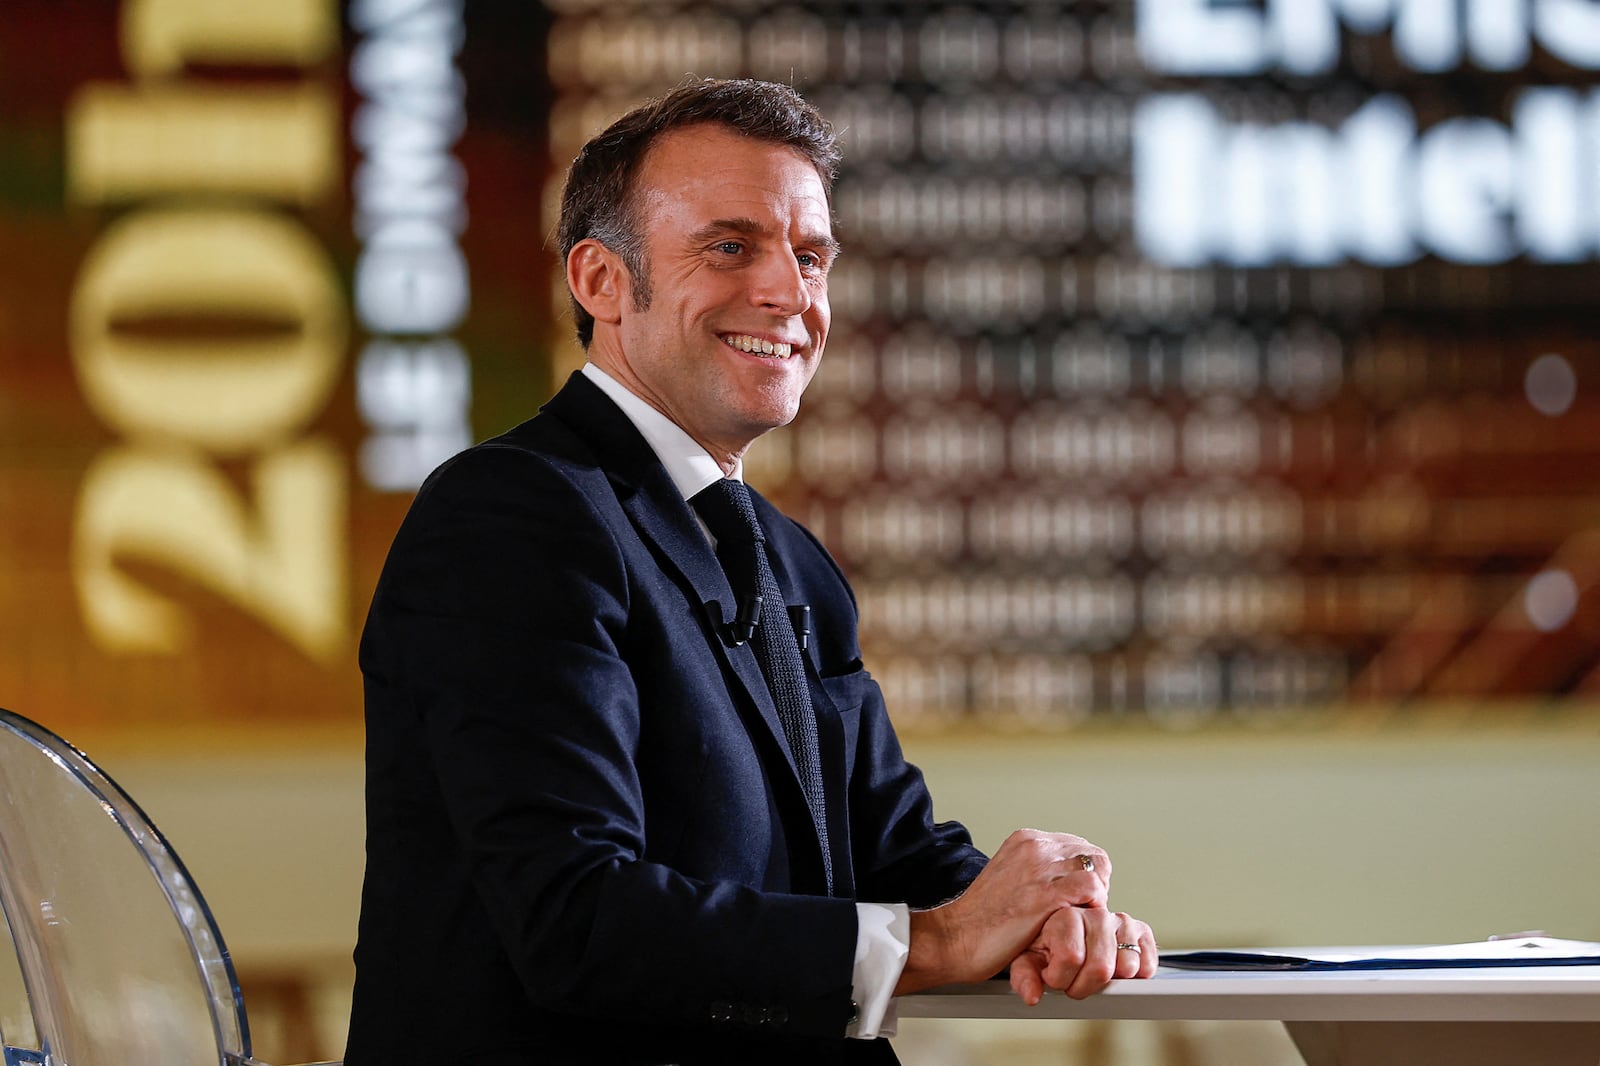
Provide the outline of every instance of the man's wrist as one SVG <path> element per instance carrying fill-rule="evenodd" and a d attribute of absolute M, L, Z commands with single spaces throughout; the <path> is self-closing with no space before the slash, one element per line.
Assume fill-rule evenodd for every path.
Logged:
<path fill-rule="evenodd" d="M 915 993 L 956 979 L 949 966 L 947 911 L 942 906 L 926 910 L 913 910 L 910 914 L 910 933 L 909 948 L 905 965 L 895 989 L 895 996 Z"/>

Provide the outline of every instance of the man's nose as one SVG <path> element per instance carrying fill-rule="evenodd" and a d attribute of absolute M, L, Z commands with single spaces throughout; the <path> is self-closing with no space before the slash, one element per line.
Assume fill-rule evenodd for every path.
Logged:
<path fill-rule="evenodd" d="M 786 251 L 763 256 L 756 267 L 751 296 L 753 303 L 788 316 L 801 315 L 812 307 L 813 296 L 795 257 Z"/>

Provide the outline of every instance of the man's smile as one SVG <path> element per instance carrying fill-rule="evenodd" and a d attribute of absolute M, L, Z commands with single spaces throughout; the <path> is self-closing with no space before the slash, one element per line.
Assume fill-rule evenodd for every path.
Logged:
<path fill-rule="evenodd" d="M 790 343 L 767 340 L 747 334 L 723 334 L 719 337 L 725 344 L 739 351 L 751 354 L 770 356 L 781 359 L 790 358 L 794 347 Z"/>

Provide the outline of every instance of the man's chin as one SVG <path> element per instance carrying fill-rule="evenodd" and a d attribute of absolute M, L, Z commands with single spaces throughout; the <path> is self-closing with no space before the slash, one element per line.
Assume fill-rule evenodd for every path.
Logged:
<path fill-rule="evenodd" d="M 780 429 L 790 424 L 798 414 L 798 403 L 792 407 L 773 411 L 764 411 L 747 419 L 739 429 L 739 436 L 752 443 L 775 430 Z"/>

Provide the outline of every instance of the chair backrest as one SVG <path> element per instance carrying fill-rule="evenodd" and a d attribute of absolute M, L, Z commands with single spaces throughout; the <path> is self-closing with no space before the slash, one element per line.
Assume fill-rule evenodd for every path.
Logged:
<path fill-rule="evenodd" d="M 88 758 L 46 728 L 0 708 L 0 902 L 18 965 L 0 964 L 0 1036 L 8 1066 L 37 1062 L 70 1066 L 213 1066 L 251 1061 L 248 1028 L 233 966 L 213 917 L 181 861 L 140 808 Z M 21 972 L 27 1018 L 7 989 Z"/>

